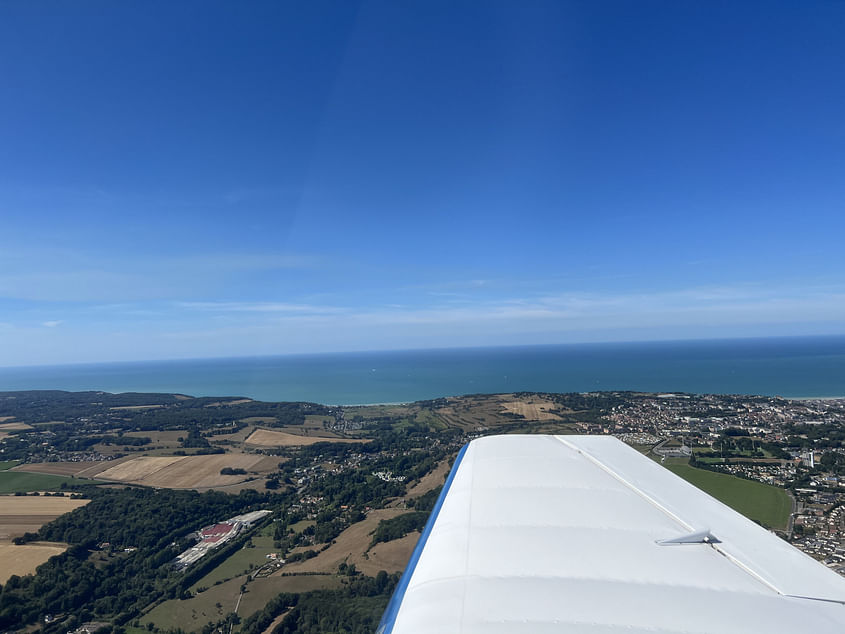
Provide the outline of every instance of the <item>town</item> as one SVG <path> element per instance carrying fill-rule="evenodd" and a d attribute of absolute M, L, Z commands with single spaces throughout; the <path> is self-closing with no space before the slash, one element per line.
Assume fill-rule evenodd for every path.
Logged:
<path fill-rule="evenodd" d="M 331 605 L 347 605 L 354 615 L 364 597 L 378 596 L 378 606 L 360 622 L 362 627 L 377 619 L 416 542 L 458 450 L 470 440 L 487 434 L 611 434 L 763 525 L 835 571 L 845 575 L 845 399 L 790 400 L 776 397 L 617 392 L 468 395 L 406 404 L 339 407 L 304 403 L 266 403 L 233 397 L 194 399 L 183 395 L 21 392 L 0 394 L 0 490 L 7 493 L 0 516 L 0 555 L 28 565 L 11 571 L 0 593 L 0 628 L 15 630 L 38 621 L 45 632 L 75 631 L 95 622 L 131 634 L 147 631 L 261 632 L 276 618 L 305 619 Z M 49 594 L 35 592 L 41 577 L 52 579 Z"/>

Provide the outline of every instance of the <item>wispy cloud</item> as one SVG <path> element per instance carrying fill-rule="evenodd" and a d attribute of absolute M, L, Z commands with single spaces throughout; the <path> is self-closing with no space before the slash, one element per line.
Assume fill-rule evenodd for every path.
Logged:
<path fill-rule="evenodd" d="M 282 253 L 208 253 L 180 256 L 140 257 L 96 256 L 63 251 L 26 255 L 9 252 L 0 253 L 0 298 L 35 301 L 116 303 L 133 301 L 172 300 L 187 296 L 202 296 L 230 289 L 251 276 L 311 268 L 319 264 L 319 258 L 313 255 Z"/>
<path fill-rule="evenodd" d="M 433 303 L 425 291 L 403 302 L 374 301 L 357 305 L 341 302 L 269 301 L 200 301 L 132 302 L 108 304 L 57 314 L 52 305 L 38 318 L 33 311 L 21 324 L 0 329 L 0 343 L 8 364 L 40 362 L 189 357 L 396 348 L 641 339 L 690 338 L 706 336 L 734 336 L 845 333 L 845 287 L 833 285 L 810 287 L 739 284 L 682 288 L 669 291 L 635 292 L 566 292 L 493 298 L 456 305 L 446 296 Z M 50 337 L 44 337 L 44 327 L 53 329 Z M 89 358 L 79 358 L 79 350 L 85 350 Z M 86 320 L 84 310 L 95 316 Z"/>
<path fill-rule="evenodd" d="M 181 308 L 203 311 L 218 312 L 274 313 L 319 314 L 344 312 L 344 309 L 331 306 L 324 306 L 304 304 L 296 304 L 277 302 L 178 302 L 177 306 Z"/>
<path fill-rule="evenodd" d="M 845 289 L 827 288 L 805 289 L 771 289 L 763 287 L 738 285 L 734 287 L 701 287 L 662 292 L 624 293 L 564 293 L 534 297 L 513 297 L 456 305 L 446 297 L 436 304 L 383 304 L 368 306 L 347 306 L 268 302 L 180 302 L 181 309 L 197 313 L 236 313 L 254 315 L 241 320 L 241 326 L 316 333 L 321 330 L 356 331 L 356 336 L 376 340 L 380 334 L 396 329 L 415 328 L 422 332 L 464 332 L 475 329 L 489 333 L 540 332 L 558 333 L 562 336 L 572 332 L 671 327 L 685 327 L 691 331 L 700 326 L 727 327 L 741 325 L 845 320 Z"/>

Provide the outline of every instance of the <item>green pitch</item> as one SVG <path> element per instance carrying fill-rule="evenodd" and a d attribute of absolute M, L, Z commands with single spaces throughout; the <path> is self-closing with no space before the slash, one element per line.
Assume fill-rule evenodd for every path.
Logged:
<path fill-rule="evenodd" d="M 757 521 L 767 527 L 786 530 L 792 506 L 791 500 L 784 489 L 722 473 L 713 472 L 692 467 L 684 462 L 667 460 L 663 465 L 677 475 L 749 518 Z"/>

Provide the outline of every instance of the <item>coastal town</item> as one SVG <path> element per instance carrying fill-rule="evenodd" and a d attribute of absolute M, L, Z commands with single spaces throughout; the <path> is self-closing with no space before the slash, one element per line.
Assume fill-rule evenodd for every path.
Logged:
<path fill-rule="evenodd" d="M 688 457 L 695 455 L 697 466 L 787 489 L 794 500 L 786 537 L 800 549 L 841 574 L 845 574 L 845 471 L 845 446 L 842 441 L 845 430 L 845 399 L 823 399 L 789 400 L 775 398 L 714 395 L 701 396 L 661 394 L 642 398 L 613 408 L 605 422 L 588 430 L 597 433 L 617 434 L 631 444 L 652 444 L 656 447 L 672 444 L 685 450 Z"/>
<path fill-rule="evenodd" d="M 267 403 L 234 397 L 193 399 L 182 395 L 24 392 L 0 394 L 0 484 L 7 482 L 8 517 L 0 514 L 9 545 L 30 554 L 30 568 L 15 573 L 0 595 L 0 613 L 6 628 L 40 618 L 47 631 L 73 631 L 101 621 L 128 633 L 151 631 L 261 632 L 260 626 L 286 613 L 281 604 L 254 602 L 254 597 L 292 596 L 317 613 L 327 593 L 340 584 L 355 584 L 366 597 L 377 573 L 400 574 L 459 450 L 473 439 L 492 434 L 610 434 L 754 520 L 839 574 L 845 575 L 845 399 L 799 400 L 759 396 L 621 392 L 492 394 L 448 397 L 405 404 L 358 406 L 327 406 L 308 403 Z M 72 589 L 98 576 L 104 589 L 119 583 L 117 594 L 85 596 Z M 31 590 L 36 569 L 57 584 L 49 600 Z M 14 508 L 44 509 L 24 528 Z M 385 603 L 395 576 L 377 586 Z"/>

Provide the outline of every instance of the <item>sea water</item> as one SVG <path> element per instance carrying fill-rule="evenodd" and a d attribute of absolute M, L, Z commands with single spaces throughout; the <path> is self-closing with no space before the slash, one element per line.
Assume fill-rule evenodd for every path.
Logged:
<path fill-rule="evenodd" d="M 133 362 L 13 368 L 0 368 L 0 391 L 38 389 L 169 392 L 200 396 L 241 396 L 264 400 L 307 401 L 328 404 L 355 404 L 405 402 L 461 394 L 523 391 L 574 392 L 609 390 L 776 395 L 788 397 L 832 397 L 845 395 L 845 336 L 690 341 L 585 344 L 367 352 L 191 360 Z"/>

